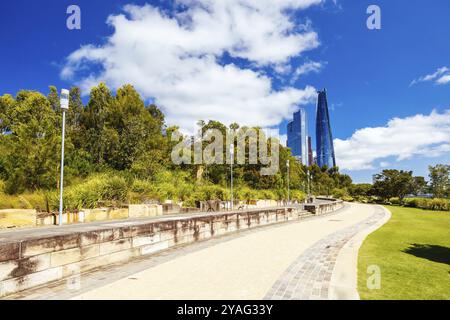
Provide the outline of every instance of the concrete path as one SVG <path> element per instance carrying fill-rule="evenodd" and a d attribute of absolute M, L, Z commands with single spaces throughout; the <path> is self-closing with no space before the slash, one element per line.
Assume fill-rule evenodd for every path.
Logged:
<path fill-rule="evenodd" d="M 8 298 L 41 299 L 185 299 L 189 300 L 204 299 L 304 299 L 357 298 L 356 287 L 356 274 L 357 244 L 344 256 L 339 256 L 340 250 L 356 236 L 362 242 L 364 232 L 371 231 L 387 219 L 388 214 L 381 207 L 372 205 L 351 204 L 331 215 L 315 217 L 306 220 L 274 226 L 264 227 L 218 238 L 176 249 L 139 261 L 125 264 L 82 276 L 79 288 L 67 283 L 56 284 L 50 288 L 35 289 L 23 292 Z M 335 264 L 340 277 L 334 277 Z"/>

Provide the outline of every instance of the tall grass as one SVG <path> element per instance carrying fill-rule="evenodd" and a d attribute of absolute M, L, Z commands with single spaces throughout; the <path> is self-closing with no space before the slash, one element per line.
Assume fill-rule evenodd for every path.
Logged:
<path fill-rule="evenodd" d="M 64 210 L 71 210 L 85 208 L 94 208 L 102 206 L 120 206 L 127 202 L 128 188 L 127 182 L 123 177 L 105 174 L 100 174 L 89 177 L 85 182 L 67 187 L 64 192 Z M 51 210 L 57 210 L 59 205 L 59 193 L 56 191 L 49 193 L 48 197 Z"/>
<path fill-rule="evenodd" d="M 47 203 L 45 194 L 43 192 L 37 191 L 39 192 L 20 194 L 22 195 L 11 195 L 0 193 L 0 209 L 35 209 L 39 211 L 47 211 Z"/>

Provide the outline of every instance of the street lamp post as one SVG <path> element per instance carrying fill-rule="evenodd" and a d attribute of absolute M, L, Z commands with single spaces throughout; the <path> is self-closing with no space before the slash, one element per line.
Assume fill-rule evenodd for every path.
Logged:
<path fill-rule="evenodd" d="M 234 153 L 234 143 L 230 145 L 230 182 L 231 200 L 231 210 L 233 210 L 234 206 L 233 187 L 233 171 Z"/>
<path fill-rule="evenodd" d="M 290 203 L 290 161 L 288 160 L 286 161 L 287 171 L 287 198 L 288 206 Z"/>
<path fill-rule="evenodd" d="M 63 198 L 63 189 L 64 167 L 64 155 L 65 133 L 65 120 L 66 112 L 69 108 L 69 90 L 65 89 L 62 89 L 61 91 L 60 106 L 62 110 L 62 136 L 61 155 L 60 178 L 60 192 L 59 215 L 59 226 L 62 226 Z"/>
<path fill-rule="evenodd" d="M 311 196 L 311 191 L 310 176 L 310 172 L 311 171 L 307 170 L 307 184 L 308 200 Z"/>

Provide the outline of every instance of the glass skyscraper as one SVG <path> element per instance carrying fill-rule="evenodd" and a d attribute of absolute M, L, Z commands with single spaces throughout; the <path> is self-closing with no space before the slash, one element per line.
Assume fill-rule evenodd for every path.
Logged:
<path fill-rule="evenodd" d="M 316 120 L 316 142 L 317 164 L 321 167 L 326 166 L 329 168 L 336 166 L 335 156 L 332 136 L 329 115 L 327 100 L 326 89 L 322 91 L 318 91 L 317 115 Z"/>
<path fill-rule="evenodd" d="M 292 155 L 300 159 L 304 165 L 309 165 L 308 148 L 308 140 L 307 117 L 305 109 L 300 108 L 299 111 L 295 112 L 293 116 L 293 121 L 289 122 L 287 128 L 287 146 L 291 149 Z"/>

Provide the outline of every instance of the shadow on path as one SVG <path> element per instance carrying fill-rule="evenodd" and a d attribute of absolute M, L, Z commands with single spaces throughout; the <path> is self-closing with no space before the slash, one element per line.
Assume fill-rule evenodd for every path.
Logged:
<path fill-rule="evenodd" d="M 403 251 L 404 252 L 415 256 L 421 258 L 428 259 L 428 260 L 449 265 L 450 265 L 450 248 L 442 246 L 437 245 L 421 244 L 411 244 L 411 246 Z"/>

